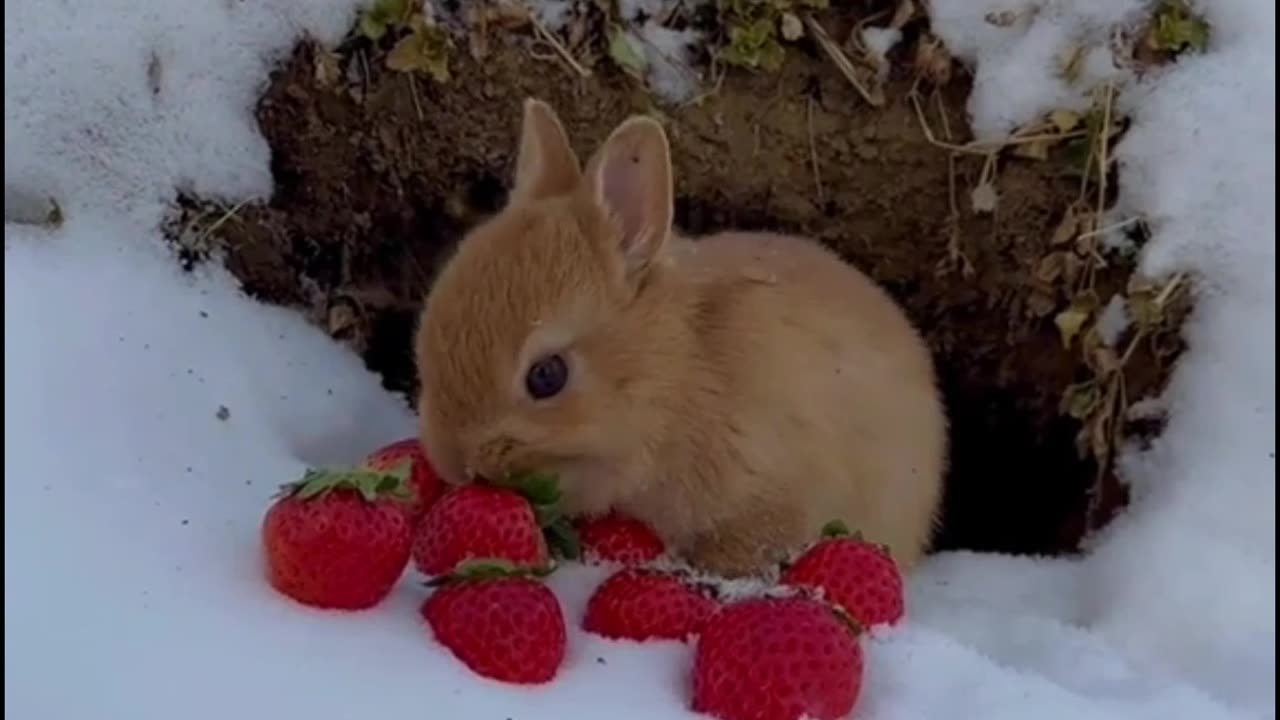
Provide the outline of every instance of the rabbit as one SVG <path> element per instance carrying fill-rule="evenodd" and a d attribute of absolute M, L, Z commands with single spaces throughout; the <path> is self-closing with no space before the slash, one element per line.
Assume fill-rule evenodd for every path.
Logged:
<path fill-rule="evenodd" d="M 582 168 L 551 106 L 531 97 L 525 101 L 514 181 L 506 206 L 465 236 L 426 293 L 415 340 L 421 442 L 446 481 L 455 484 L 535 469 L 559 473 L 564 513 L 591 516 L 615 510 L 648 523 L 676 557 L 699 569 L 730 578 L 765 575 L 836 519 L 888 549 L 905 573 L 926 553 L 938 512 L 947 448 L 945 415 L 930 353 L 902 310 L 873 281 L 813 240 L 760 232 L 726 232 L 691 241 L 673 231 L 673 174 L 667 137 L 658 121 L 637 115 L 619 124 Z"/>

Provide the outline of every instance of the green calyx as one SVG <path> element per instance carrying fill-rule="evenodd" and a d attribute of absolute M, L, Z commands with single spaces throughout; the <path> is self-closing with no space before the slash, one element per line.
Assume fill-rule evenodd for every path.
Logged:
<path fill-rule="evenodd" d="M 503 578 L 545 578 L 553 572 L 554 568 L 550 566 L 539 566 L 535 567 L 517 566 L 506 560 L 495 558 L 472 558 L 461 563 L 450 573 L 433 578 L 425 583 L 429 587 L 438 587 L 450 584 L 473 581 L 482 581 Z"/>
<path fill-rule="evenodd" d="M 510 475 L 503 479 L 491 483 L 495 486 L 515 491 L 528 500 L 533 509 L 538 525 L 542 529 L 548 545 L 560 558 L 575 560 L 581 556 L 581 546 L 577 533 L 568 518 L 564 517 L 558 507 L 562 494 L 559 488 L 559 479 L 557 474 L 538 471 L 527 471 Z"/>
<path fill-rule="evenodd" d="M 850 531 L 846 524 L 842 521 L 837 519 L 831 521 L 824 525 L 821 531 L 821 540 L 845 538 L 862 542 L 868 542 L 860 532 L 854 531 Z M 868 543 L 873 545 L 880 550 L 887 556 L 892 557 L 889 547 L 882 543 Z"/>
<path fill-rule="evenodd" d="M 820 534 L 821 538 L 826 539 L 845 537 L 849 537 L 851 533 L 848 527 L 843 521 L 837 519 L 829 522 L 822 527 Z"/>
<path fill-rule="evenodd" d="M 300 480 L 283 485 L 277 497 L 293 497 L 305 501 L 315 499 L 339 489 L 353 490 L 368 502 L 386 499 L 402 502 L 412 502 L 415 498 L 415 493 L 407 481 L 412 467 L 412 460 L 406 460 L 388 471 L 377 471 L 365 468 L 309 468 Z"/>

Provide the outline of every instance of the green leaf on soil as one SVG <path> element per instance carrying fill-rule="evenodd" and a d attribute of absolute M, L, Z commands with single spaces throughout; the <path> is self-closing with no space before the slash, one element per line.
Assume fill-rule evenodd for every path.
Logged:
<path fill-rule="evenodd" d="M 362 13 L 359 22 L 360 33 L 370 40 L 375 41 L 379 40 L 390 30 L 404 24 L 408 19 L 412 9 L 412 4 L 407 0 L 376 0 L 373 5 Z"/>
<path fill-rule="evenodd" d="M 1067 387 L 1060 402 L 1059 408 L 1061 413 L 1079 420 L 1084 420 L 1090 417 L 1098 407 L 1102 398 L 1100 390 L 1095 380 L 1088 380 Z"/>
<path fill-rule="evenodd" d="M 450 80 L 449 61 L 452 44 L 444 27 L 429 22 L 420 15 L 416 15 L 408 22 L 412 32 L 399 40 L 387 55 L 386 62 L 388 69 L 400 72 L 419 72 L 427 74 L 437 82 L 443 84 Z"/>
<path fill-rule="evenodd" d="M 1210 27 L 1205 19 L 1195 14 L 1186 0 L 1164 0 L 1157 6 L 1147 41 L 1152 49 L 1176 54 L 1189 50 L 1204 52 L 1208 47 L 1210 36 Z"/>
<path fill-rule="evenodd" d="M 610 41 L 608 47 L 608 53 L 611 59 L 623 70 L 637 79 L 643 78 L 648 65 L 644 50 L 639 41 L 633 34 L 619 27 L 615 26 L 610 29 Z"/>

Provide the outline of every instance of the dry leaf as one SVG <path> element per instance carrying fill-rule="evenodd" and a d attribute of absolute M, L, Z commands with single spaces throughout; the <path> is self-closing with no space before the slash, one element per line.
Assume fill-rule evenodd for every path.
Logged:
<path fill-rule="evenodd" d="M 987 180 L 976 186 L 971 192 L 971 204 L 975 213 L 991 213 L 995 211 L 999 199 L 997 190 L 993 182 Z"/>
<path fill-rule="evenodd" d="M 1060 312 L 1055 316 L 1054 321 L 1060 333 L 1064 349 L 1069 349 L 1074 339 L 1078 334 L 1089 317 L 1089 312 L 1074 306 Z"/>
<path fill-rule="evenodd" d="M 921 37 L 917 44 L 914 64 L 923 77 L 935 86 L 944 86 L 951 80 L 952 64 L 952 57 L 940 39 L 926 34 Z"/>
<path fill-rule="evenodd" d="M 512 30 L 522 28 L 530 23 L 530 16 L 528 8 L 524 3 L 506 0 L 500 0 L 493 8 L 489 17 L 489 21 L 494 22 L 504 29 Z"/>
<path fill-rule="evenodd" d="M 322 49 L 317 49 L 314 59 L 314 76 L 316 83 L 322 87 L 332 87 L 341 79 L 342 75 L 340 64 L 340 57 L 335 53 Z"/>
<path fill-rule="evenodd" d="M 1067 387 L 1060 401 L 1059 408 L 1061 413 L 1080 420 L 1084 420 L 1093 414 L 1102 398 L 1095 380 L 1088 380 Z"/>
<path fill-rule="evenodd" d="M 782 14 L 780 21 L 780 32 L 784 39 L 788 41 L 795 41 L 802 37 L 804 33 L 803 23 L 794 13 L 786 12 Z"/>
<path fill-rule="evenodd" d="M 1068 110 L 1060 110 L 1050 111 L 1049 119 L 1059 132 L 1066 133 L 1070 131 L 1079 125 L 1082 118 L 1078 113 Z"/>
<path fill-rule="evenodd" d="M 1083 70 L 1084 61 L 1087 54 L 1087 48 L 1082 45 L 1075 45 L 1059 53 L 1058 57 L 1061 67 L 1060 76 L 1069 84 L 1077 83 Z"/>
<path fill-rule="evenodd" d="M 913 0 L 900 0 L 898 5 L 888 27 L 894 29 L 901 29 L 917 15 L 918 9 Z"/>
<path fill-rule="evenodd" d="M 359 316 L 356 310 L 350 303 L 340 302 L 332 305 L 329 310 L 327 319 L 328 331 L 332 337 L 338 337 L 352 331 L 359 323 Z"/>
<path fill-rule="evenodd" d="M 1079 235 L 1082 213 L 1089 212 L 1074 204 L 1068 207 L 1062 219 L 1051 236 L 1051 247 L 1059 247 L 1070 243 Z"/>
<path fill-rule="evenodd" d="M 1047 160 L 1049 156 L 1050 140 L 1034 140 L 1036 141 L 1021 143 L 1015 146 L 1012 152 L 1014 156 L 1040 161 Z"/>
<path fill-rule="evenodd" d="M 1050 285 L 1064 274 L 1065 269 L 1066 259 L 1069 253 L 1059 252 L 1054 252 L 1042 258 L 1035 272 L 1035 277 L 1039 280 Z"/>

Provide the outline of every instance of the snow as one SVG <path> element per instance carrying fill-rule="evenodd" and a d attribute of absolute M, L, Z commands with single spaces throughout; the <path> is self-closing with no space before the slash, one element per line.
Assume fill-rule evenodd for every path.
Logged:
<path fill-rule="evenodd" d="M 74 6 L 21 0 L 5 4 L 5 206 L 56 197 L 67 219 L 56 231 L 7 221 L 5 228 L 5 708 L 20 718 L 160 718 L 421 716 L 544 719 L 606 714 L 624 718 L 684 718 L 688 651 L 675 644 L 618 644 L 571 631 L 569 661 L 557 683 L 540 689 L 511 688 L 476 678 L 431 641 L 414 613 L 425 590 L 408 575 L 386 604 L 365 614 L 345 615 L 306 610 L 275 595 L 260 578 L 257 526 L 273 488 L 311 464 L 354 460 L 369 448 L 412 432 L 412 417 L 352 355 L 288 310 L 255 304 L 219 269 L 183 275 L 161 244 L 158 223 L 177 187 L 238 202 L 270 192 L 269 150 L 252 123 L 251 108 L 269 69 L 302 31 L 333 42 L 355 15 L 351 0 L 146 3 L 112 0 Z M 1142 214 L 1154 231 L 1141 263 L 1152 277 L 1190 272 L 1200 283 L 1197 309 L 1185 332 L 1190 348 L 1164 397 L 1147 402 L 1171 413 L 1166 431 L 1150 449 L 1126 451 L 1122 465 L 1136 502 L 1080 559 L 1039 559 L 965 553 L 940 554 L 910 581 L 908 623 L 872 634 L 860 718 L 1145 718 L 1201 720 L 1275 717 L 1274 5 L 1240 0 L 1205 5 L 1215 33 L 1212 48 L 1140 83 L 1127 81 L 1119 103 L 1135 124 L 1117 149 L 1121 194 L 1111 222 Z M 941 35 L 955 53 L 978 63 L 970 110 L 983 136 L 998 136 L 1051 108 L 1082 102 L 1080 92 L 1054 79 L 1052 61 L 1063 42 L 1105 38 L 1109 24 L 1126 19 L 1142 3 L 1116 0 L 1041 2 L 1039 12 L 1003 29 L 982 20 L 1013 5 L 989 0 L 933 0 Z M 551 579 L 573 626 L 601 570 L 569 567 Z M 1084 73 L 1102 78 L 1109 63 L 1088 61 Z"/>

